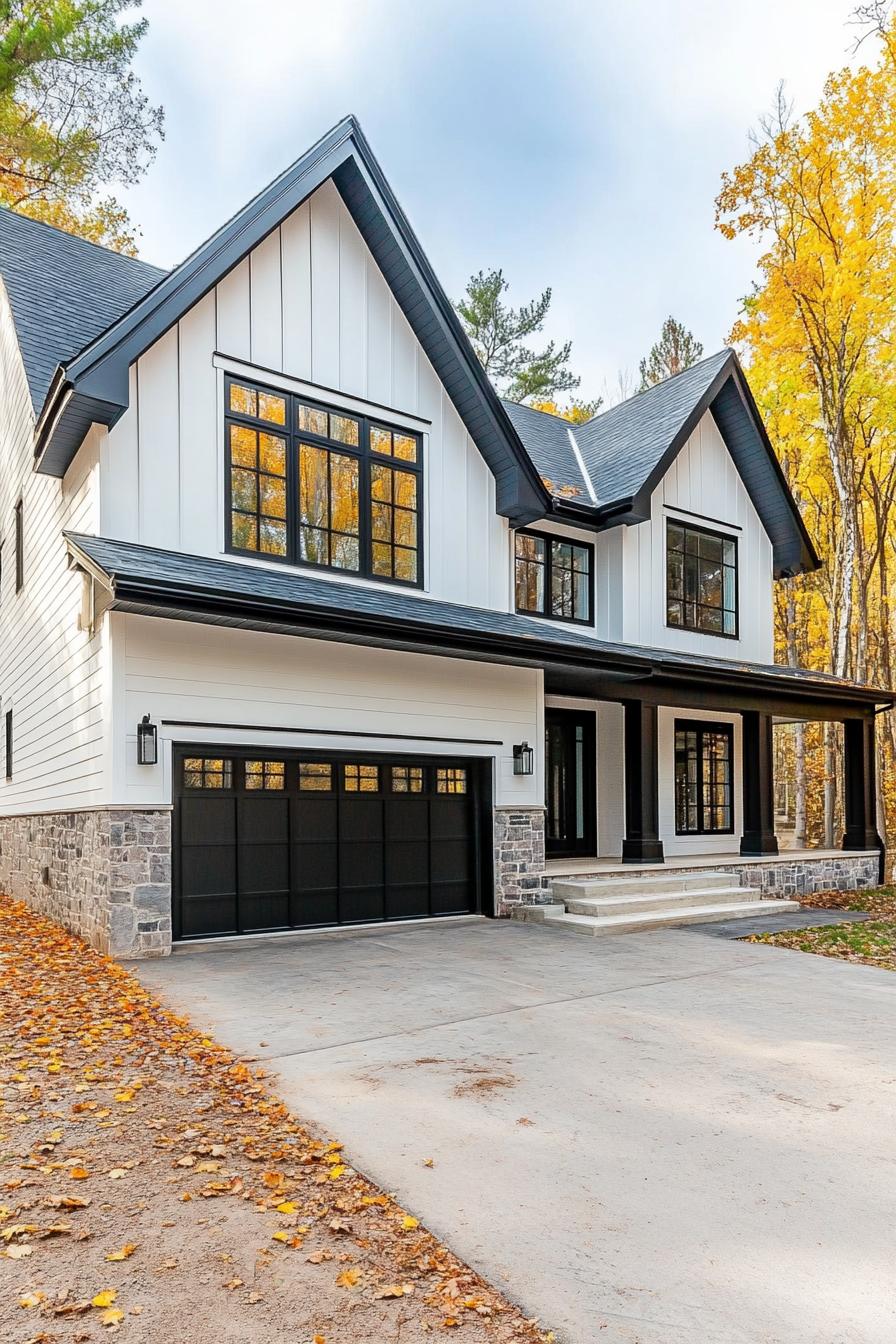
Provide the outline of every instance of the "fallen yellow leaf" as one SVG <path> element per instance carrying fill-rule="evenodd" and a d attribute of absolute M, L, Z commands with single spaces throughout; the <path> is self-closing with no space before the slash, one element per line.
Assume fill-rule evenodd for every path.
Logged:
<path fill-rule="evenodd" d="M 106 1255 L 105 1260 L 113 1262 L 119 1262 L 128 1259 L 134 1252 L 137 1248 L 137 1244 L 126 1244 L 119 1250 Z"/>
<path fill-rule="evenodd" d="M 107 1289 L 98 1293 L 92 1298 L 91 1305 L 98 1308 L 105 1308 L 110 1307 L 117 1297 L 117 1291 L 113 1289 Z"/>
<path fill-rule="evenodd" d="M 290 1239 L 290 1234 L 281 1230 L 273 1233 L 271 1238 L 283 1243 L 288 1243 Z"/>
<path fill-rule="evenodd" d="M 402 1221 L 402 1227 L 406 1230 L 411 1230 L 419 1226 L 419 1220 L 409 1215 L 405 1215 Z"/>
<path fill-rule="evenodd" d="M 346 1169 L 345 1165 L 339 1164 L 331 1167 L 328 1174 L 329 1179 L 333 1180 L 337 1179 L 343 1175 Z"/>
<path fill-rule="evenodd" d="M 361 1274 L 359 1269 L 353 1267 L 343 1271 L 337 1276 L 336 1281 L 337 1286 L 349 1288 L 354 1287 L 360 1279 Z"/>
<path fill-rule="evenodd" d="M 291 1214 L 298 1211 L 298 1207 L 293 1201 L 283 1201 L 276 1206 L 277 1211 L 282 1214 Z"/>
<path fill-rule="evenodd" d="M 103 1326 L 117 1326 L 124 1318 L 124 1311 L 113 1307 L 103 1312 L 100 1321 Z"/>
<path fill-rule="evenodd" d="M 89 1173 L 86 1168 L 80 1166 L 76 1166 L 71 1168 L 69 1172 L 70 1178 L 79 1180 L 88 1178 Z"/>
<path fill-rule="evenodd" d="M 35 1292 L 30 1292 L 22 1296 L 19 1300 L 20 1307 L 25 1308 L 31 1308 L 39 1305 L 46 1300 L 46 1295 L 41 1292 L 37 1291 Z"/>

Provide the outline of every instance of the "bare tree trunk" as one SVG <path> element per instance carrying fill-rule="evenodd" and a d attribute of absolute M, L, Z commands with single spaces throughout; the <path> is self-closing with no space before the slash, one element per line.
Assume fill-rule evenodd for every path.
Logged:
<path fill-rule="evenodd" d="M 806 785 L 806 724 L 801 721 L 794 724 L 794 764 L 795 786 L 794 827 L 794 843 L 796 848 L 804 848 L 806 844 L 807 830 Z"/>
<path fill-rule="evenodd" d="M 836 799 L 836 768 L 834 734 L 834 725 L 830 722 L 825 722 L 824 727 L 824 848 L 834 849 L 834 838 Z"/>

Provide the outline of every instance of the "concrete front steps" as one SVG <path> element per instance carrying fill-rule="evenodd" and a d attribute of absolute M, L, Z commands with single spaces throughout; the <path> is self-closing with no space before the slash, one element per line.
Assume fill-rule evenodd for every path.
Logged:
<path fill-rule="evenodd" d="M 512 917 L 595 936 L 641 931 L 752 917 L 800 909 L 798 901 L 781 899 L 758 899 L 752 889 L 743 887 L 730 872 L 703 871 L 676 874 L 666 873 L 628 878 L 556 878 L 552 884 L 553 905 L 518 907 L 512 911 Z"/>

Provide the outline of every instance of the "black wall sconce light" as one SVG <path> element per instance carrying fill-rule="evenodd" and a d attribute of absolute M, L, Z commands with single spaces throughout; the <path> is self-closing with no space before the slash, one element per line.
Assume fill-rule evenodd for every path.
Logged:
<path fill-rule="evenodd" d="M 534 749 L 526 742 L 513 746 L 513 769 L 515 775 L 532 775 L 534 771 Z"/>
<path fill-rule="evenodd" d="M 141 765 L 156 765 L 158 758 L 158 727 L 150 721 L 150 717 L 147 713 L 137 727 L 137 762 Z"/>

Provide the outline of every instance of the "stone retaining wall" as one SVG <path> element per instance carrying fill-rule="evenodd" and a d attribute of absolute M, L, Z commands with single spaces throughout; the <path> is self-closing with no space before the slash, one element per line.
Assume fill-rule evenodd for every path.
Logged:
<path fill-rule="evenodd" d="M 551 903 L 550 879 L 545 876 L 545 812 L 543 808 L 496 808 L 494 814 L 494 871 L 496 915 L 508 915 L 513 907 L 523 904 Z"/>
<path fill-rule="evenodd" d="M 706 872 L 711 871 L 725 872 L 737 877 L 743 885 L 757 891 L 761 897 L 778 898 L 794 898 L 822 891 L 848 891 L 876 887 L 879 883 L 879 858 L 877 854 L 844 852 L 833 856 L 829 854 L 815 858 L 804 854 L 799 857 L 747 862 L 732 858 L 720 858 L 709 867 L 705 865 L 660 864 L 643 867 L 636 865 L 610 873 L 598 870 L 591 874 L 583 872 L 576 874 L 576 880 L 585 880 L 590 877 L 613 879 Z M 544 896 L 538 900 L 525 903 L 542 903 Z"/>
<path fill-rule="evenodd" d="M 167 810 L 110 809 L 0 818 L 0 890 L 29 903 L 36 911 L 51 917 L 104 953 L 119 957 L 167 955 L 171 949 L 171 813 Z"/>
<path fill-rule="evenodd" d="M 843 853 L 839 856 L 814 859 L 804 857 L 790 861 L 780 860 L 775 862 L 747 864 L 728 863 L 720 864 L 718 868 L 737 874 L 744 886 L 759 889 L 762 896 L 773 898 L 796 897 L 821 891 L 847 891 L 875 887 L 879 882 L 879 859 L 877 855 Z"/>

